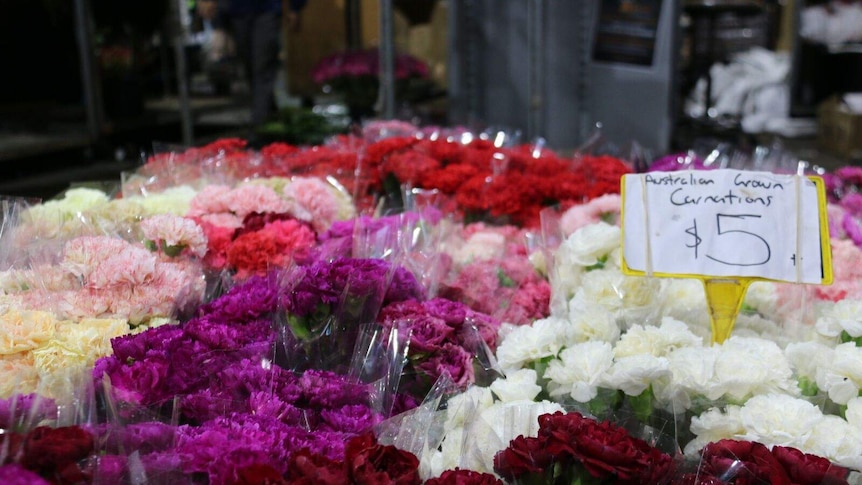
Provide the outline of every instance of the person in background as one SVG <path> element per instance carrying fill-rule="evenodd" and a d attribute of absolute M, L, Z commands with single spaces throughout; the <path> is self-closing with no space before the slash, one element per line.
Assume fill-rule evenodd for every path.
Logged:
<path fill-rule="evenodd" d="M 275 111 L 274 85 L 281 65 L 279 55 L 281 47 L 282 15 L 286 9 L 288 28 L 295 29 L 299 28 L 300 12 L 308 0 L 220 0 L 219 10 L 221 21 L 232 32 L 238 53 L 245 70 L 251 93 L 251 120 L 252 128 L 261 124 Z"/>

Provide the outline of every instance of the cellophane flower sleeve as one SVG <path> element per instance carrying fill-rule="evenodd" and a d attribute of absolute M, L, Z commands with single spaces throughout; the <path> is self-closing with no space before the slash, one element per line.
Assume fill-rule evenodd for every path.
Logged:
<path fill-rule="evenodd" d="M 398 390 L 402 373 L 407 357 L 411 329 L 405 324 L 397 326 L 386 326 L 376 323 L 370 323 L 362 325 L 356 344 L 348 375 L 361 382 L 368 383 L 374 390 L 373 401 L 375 410 L 382 416 L 390 416 L 402 410 L 395 407 L 398 399 Z"/>

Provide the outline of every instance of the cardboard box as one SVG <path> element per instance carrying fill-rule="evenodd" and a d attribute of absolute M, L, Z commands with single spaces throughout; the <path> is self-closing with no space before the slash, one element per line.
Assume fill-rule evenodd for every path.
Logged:
<path fill-rule="evenodd" d="M 831 154 L 848 159 L 862 159 L 862 93 L 852 93 L 854 94 L 836 95 L 821 103 L 818 108 L 818 144 L 821 149 Z"/>

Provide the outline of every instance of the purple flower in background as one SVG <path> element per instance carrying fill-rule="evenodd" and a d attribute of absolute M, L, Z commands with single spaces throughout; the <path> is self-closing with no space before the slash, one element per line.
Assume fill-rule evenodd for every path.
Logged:
<path fill-rule="evenodd" d="M 694 169 L 697 170 L 707 170 L 713 168 L 704 165 L 704 161 L 697 157 L 687 153 L 680 153 L 676 154 L 670 154 L 660 158 L 651 163 L 647 171 L 649 172 L 660 171 L 674 171 Z"/>
<path fill-rule="evenodd" d="M 37 474 L 28 470 L 17 464 L 12 463 L 6 465 L 0 466 L 0 483 L 7 485 L 50 485 L 50 483 L 42 478 Z"/>
<path fill-rule="evenodd" d="M 842 223 L 842 227 L 847 235 L 857 246 L 862 247 L 862 226 L 857 218 L 849 213 L 845 213 Z"/>
<path fill-rule="evenodd" d="M 856 192 L 852 192 L 845 195 L 841 200 L 840 205 L 847 211 L 855 216 L 862 216 L 862 194 Z"/>
<path fill-rule="evenodd" d="M 862 185 L 862 167 L 849 165 L 840 168 L 834 171 L 834 174 L 842 180 L 844 184 Z"/>
<path fill-rule="evenodd" d="M 5 399 L 0 399 L 0 429 L 13 429 L 17 428 L 18 422 L 21 418 L 36 424 L 45 419 L 52 417 L 56 418 L 58 409 L 54 401 L 50 399 L 42 397 L 36 394 L 18 394 Z"/>

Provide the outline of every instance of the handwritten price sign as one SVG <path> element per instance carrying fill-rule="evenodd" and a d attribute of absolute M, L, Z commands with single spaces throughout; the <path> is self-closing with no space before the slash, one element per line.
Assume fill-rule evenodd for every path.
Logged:
<path fill-rule="evenodd" d="M 623 251 L 625 270 L 630 273 L 675 276 L 746 277 L 814 284 L 830 283 L 832 278 L 828 229 L 822 178 L 731 170 L 662 172 L 626 175 L 623 180 Z"/>

